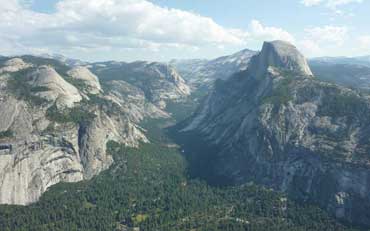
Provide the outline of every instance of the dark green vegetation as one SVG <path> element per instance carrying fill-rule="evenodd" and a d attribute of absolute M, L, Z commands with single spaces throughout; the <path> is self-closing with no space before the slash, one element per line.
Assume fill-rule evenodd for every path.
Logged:
<path fill-rule="evenodd" d="M 144 64 L 141 62 L 137 62 L 135 63 L 121 63 L 118 65 L 113 64 L 108 68 L 104 68 L 100 69 L 92 68 L 92 72 L 98 76 L 103 83 L 108 81 L 115 80 L 123 80 L 128 83 L 140 89 L 144 92 L 145 96 L 149 101 L 153 99 L 151 86 L 155 85 L 157 81 L 156 78 L 152 78 L 152 75 L 141 70 L 143 68 L 137 68 Z"/>
<path fill-rule="evenodd" d="M 78 124 L 85 122 L 91 121 L 95 116 L 92 112 L 89 111 L 88 106 L 83 104 L 84 103 L 80 103 L 80 105 L 72 108 L 66 108 L 62 110 L 58 108 L 55 104 L 49 107 L 46 112 L 46 115 L 49 120 L 60 123 L 66 123 L 70 122 Z"/>
<path fill-rule="evenodd" d="M 197 108 L 201 103 L 205 97 L 208 90 L 206 87 L 201 87 L 201 88 L 194 90 L 189 97 L 187 97 L 184 101 L 180 102 L 176 102 L 170 101 L 167 102 L 166 111 L 168 111 L 176 121 L 176 122 L 180 122 L 184 120 L 189 117 L 192 113 L 194 113 Z"/>
<path fill-rule="evenodd" d="M 300 204 L 285 198 L 285 195 L 251 184 L 234 187 L 222 187 L 212 186 L 205 182 L 195 178 L 209 171 L 200 167 L 207 166 L 207 160 L 212 158 L 205 158 L 199 166 L 191 158 L 185 159 L 177 148 L 163 132 L 163 128 L 168 121 L 144 121 L 143 126 L 150 131 L 148 136 L 152 140 L 152 144 L 142 144 L 139 149 L 125 147 L 111 141 L 108 145 L 108 151 L 116 160 L 109 170 L 105 171 L 91 180 L 74 184 L 60 183 L 50 188 L 42 197 L 39 202 L 26 207 L 18 206 L 0 206 L 0 230 L 38 231 L 49 230 L 57 231 L 72 230 L 124 230 L 124 227 L 140 227 L 140 231 L 149 231 L 156 230 L 161 231 L 202 230 L 207 231 L 218 230 L 222 231 L 263 230 L 334 230 L 351 230 L 329 217 L 324 211 L 315 206 Z M 82 102 L 79 106 L 63 111 L 57 110 L 56 105 L 51 106 L 47 111 L 47 117 L 53 121 L 62 123 L 71 122 L 80 124 L 90 120 L 94 117 L 90 112 L 91 106 L 110 107 L 109 102 L 98 96 L 89 96 L 91 100 Z M 185 119 L 195 107 L 192 100 L 179 104 L 170 104 L 168 110 L 175 116 L 177 121 Z M 185 149 L 200 142 L 197 136 L 188 137 L 187 143 L 181 143 Z M 210 157 L 213 152 L 206 147 L 199 145 L 198 152 L 205 152 L 205 157 Z M 217 179 L 222 182 L 228 179 Z M 198 153 L 193 153 L 193 157 Z"/>
<path fill-rule="evenodd" d="M 35 86 L 37 87 L 33 87 L 29 90 L 31 90 L 31 92 L 38 92 L 49 91 L 49 88 L 44 86 Z"/>
<path fill-rule="evenodd" d="M 367 114 L 366 107 L 367 101 L 362 98 L 358 96 L 352 92 L 345 94 L 335 94 L 325 97 L 323 100 L 322 106 L 319 109 L 319 113 L 324 116 L 338 117 L 343 116 L 347 116 L 352 120 L 359 116 L 361 117 Z"/>
<path fill-rule="evenodd" d="M 71 77 L 67 76 L 63 76 L 64 79 L 71 84 L 75 86 L 78 90 L 82 91 L 86 91 L 88 90 L 88 86 L 87 86 L 85 81 L 80 79 L 75 79 Z"/>
<path fill-rule="evenodd" d="M 43 105 L 47 103 L 47 100 L 44 99 L 38 96 L 34 95 L 34 93 L 42 91 L 47 91 L 47 88 L 43 87 L 33 87 L 29 84 L 28 84 L 26 80 L 28 75 L 33 72 L 33 68 L 28 68 L 23 70 L 22 70 L 11 74 L 8 81 L 8 89 L 10 93 L 14 94 L 17 98 L 25 101 L 31 104 L 32 105 Z"/>
<path fill-rule="evenodd" d="M 115 162 L 110 169 L 89 181 L 71 184 L 64 183 L 53 186 L 42 197 L 40 201 L 27 207 L 17 206 L 0 206 L 0 224 L 1 230 L 37 231 L 48 230 L 121 230 L 125 227 L 139 227 L 143 231 L 161 230 L 159 231 L 198 230 L 210 231 L 215 230 L 303 230 L 349 230 L 332 219 L 323 211 L 314 206 L 306 205 L 301 205 L 286 199 L 284 195 L 252 184 L 235 187 L 218 187 L 210 186 L 205 182 L 189 177 L 187 163 L 177 149 L 169 147 L 169 138 L 161 140 L 156 139 L 150 144 L 142 144 L 139 149 L 125 147 L 113 142 L 108 143 L 108 151 L 113 155 Z M 147 127 L 153 133 L 154 125 L 147 121 Z"/>
<path fill-rule="evenodd" d="M 109 115 L 113 114 L 118 113 L 121 111 L 120 106 L 115 103 L 112 101 L 106 99 L 101 96 L 94 94 L 87 94 L 87 95 L 89 99 L 82 99 L 84 100 L 80 103 L 91 107 L 97 106 L 102 110 Z"/>
<path fill-rule="evenodd" d="M 283 71 L 281 75 L 284 76 L 277 84 L 276 88 L 272 90 L 271 95 L 268 96 L 263 99 L 264 104 L 265 103 L 270 103 L 274 105 L 275 106 L 277 106 L 285 104 L 291 100 L 292 100 L 291 92 L 290 91 L 289 86 L 293 79 L 298 78 L 298 77 L 295 73 L 288 71 Z"/>
<path fill-rule="evenodd" d="M 53 67 L 60 75 L 64 76 L 68 75 L 66 73 L 70 68 L 65 64 L 57 60 L 53 59 L 40 57 L 29 55 L 25 55 L 20 57 L 24 62 L 33 64 L 35 66 L 48 65 Z"/>
<path fill-rule="evenodd" d="M 348 87 L 352 87 L 366 90 L 370 90 L 370 68 L 369 66 L 354 64 L 335 64 L 315 62 L 311 62 L 310 65 L 312 71 L 317 78 L 321 80 L 338 84 Z"/>
<path fill-rule="evenodd" d="M 87 89 L 87 86 L 84 80 L 77 79 L 71 78 L 73 77 L 68 76 L 67 72 L 70 70 L 70 67 L 63 63 L 57 60 L 52 59 L 33 56 L 29 55 L 26 55 L 21 57 L 25 62 L 30 63 L 31 63 L 36 66 L 46 65 L 48 66 L 52 66 L 58 74 L 62 76 L 64 80 L 65 80 L 76 87 L 77 88 L 82 91 Z"/>
<path fill-rule="evenodd" d="M 10 138 L 14 136 L 13 131 L 9 130 L 5 130 L 7 131 L 1 131 L 0 134 L 0 139 L 6 138 Z"/>

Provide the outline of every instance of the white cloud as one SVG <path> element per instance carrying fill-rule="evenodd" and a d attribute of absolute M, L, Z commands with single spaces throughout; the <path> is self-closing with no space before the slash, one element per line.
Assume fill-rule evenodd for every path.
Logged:
<path fill-rule="evenodd" d="M 59 0 L 54 13 L 40 13 L 33 11 L 26 5 L 33 0 L 9 0 L 0 5 L 0 34 L 6 34 L 7 38 L 3 38 L 0 47 L 0 53 L 25 53 L 48 50 L 57 53 L 84 53 L 100 51 L 113 52 L 117 53 L 135 49 L 143 52 L 162 52 L 166 49 L 173 49 L 179 52 L 200 52 L 204 49 L 212 50 L 216 47 L 223 50 L 245 48 L 250 41 L 259 42 L 266 40 L 274 40 L 279 39 L 294 42 L 294 37 L 286 31 L 278 27 L 267 26 L 256 20 L 252 20 L 246 30 L 224 27 L 218 24 L 211 18 L 202 16 L 195 13 L 182 10 L 161 7 L 147 0 Z"/>
<path fill-rule="evenodd" d="M 308 7 L 320 5 L 323 5 L 327 7 L 332 9 L 336 9 L 337 7 L 353 3 L 361 3 L 364 1 L 362 0 L 302 0 L 301 3 Z"/>
<path fill-rule="evenodd" d="M 324 43 L 339 46 L 343 45 L 344 42 L 347 37 L 348 33 L 348 31 L 347 27 L 343 26 L 325 26 L 323 27 L 313 27 L 307 28 L 304 30 L 306 34 L 307 39 L 314 41 L 317 43 Z"/>
<path fill-rule="evenodd" d="M 31 0 L 8 0 L 0 5 L 0 54 L 10 55 L 17 53 L 60 53 L 84 59 L 152 59 L 161 59 L 195 57 L 213 57 L 247 47 L 257 49 L 262 41 L 277 40 L 285 40 L 293 43 L 303 50 L 305 54 L 312 56 L 326 54 L 330 51 L 335 51 L 349 39 L 347 27 L 334 26 L 312 27 L 304 29 L 305 35 L 298 39 L 292 34 L 282 28 L 265 24 L 257 20 L 252 20 L 245 30 L 224 27 L 216 23 L 213 19 L 191 12 L 158 6 L 146 0 L 59 0 L 54 13 L 40 13 L 33 11 L 23 3 Z M 326 0 L 310 0 L 312 4 L 322 4 Z M 365 37 L 358 40 L 358 44 L 368 44 Z"/>
<path fill-rule="evenodd" d="M 326 25 L 328 26 L 316 27 L 311 27 L 304 29 L 305 34 L 302 40 L 299 41 L 298 45 L 307 56 L 314 56 L 333 55 L 337 55 L 339 51 L 343 48 L 346 43 L 350 38 L 348 32 L 348 28 L 344 26 L 336 26 Z"/>
<path fill-rule="evenodd" d="M 249 26 L 249 28 L 250 38 L 256 40 L 268 40 L 266 41 L 273 40 L 283 40 L 288 41 L 294 43 L 295 41 L 294 37 L 288 32 L 284 30 L 281 28 L 264 26 L 262 23 L 257 20 L 252 20 Z"/>
<path fill-rule="evenodd" d="M 57 4 L 55 13 L 49 14 L 33 12 L 28 6 L 29 0 L 8 0 L 0 5 L 0 34 L 13 38 L 9 39 L 1 39 L 8 43 L 0 45 L 0 52 L 7 52 L 11 46 L 20 53 L 40 49 L 50 49 L 59 50 L 88 48 L 109 47 L 123 49 L 137 48 L 158 51 L 160 47 L 196 47 L 204 45 L 213 46 L 223 45 L 228 46 L 240 46 L 246 43 L 248 33 L 238 29 L 222 27 L 210 18 L 186 11 L 161 7 L 146 0 L 62 0 Z"/>
<path fill-rule="evenodd" d="M 303 39 L 305 40 L 300 41 L 298 45 L 298 46 L 306 56 L 312 57 L 315 56 L 322 56 L 324 53 L 323 49 L 315 42 L 311 40 L 307 39 Z"/>
<path fill-rule="evenodd" d="M 345 5 L 353 3 L 361 3 L 364 1 L 362 0 L 328 0 L 327 3 L 327 7 L 331 8 L 335 8 L 339 6 Z"/>
<path fill-rule="evenodd" d="M 313 6 L 321 4 L 324 0 L 302 0 L 302 4 L 304 4 L 306 6 Z"/>
<path fill-rule="evenodd" d="M 98 35 L 121 36 L 128 36 L 140 39 L 154 41 L 161 43 L 178 43 L 191 44 L 214 43 L 239 44 L 243 42 L 245 37 L 242 31 L 222 27 L 215 22 L 210 18 L 185 11 L 160 7 L 148 1 L 142 0 L 102 0 L 98 1 L 84 0 L 64 0 L 57 4 L 58 13 L 55 15 L 59 18 L 69 18 L 63 22 L 66 28 L 73 29 L 84 32 L 93 33 Z"/>
<path fill-rule="evenodd" d="M 370 51 L 370 35 L 363 35 L 365 36 L 361 36 L 357 39 L 359 43 L 359 48 L 364 50 L 366 51 Z"/>

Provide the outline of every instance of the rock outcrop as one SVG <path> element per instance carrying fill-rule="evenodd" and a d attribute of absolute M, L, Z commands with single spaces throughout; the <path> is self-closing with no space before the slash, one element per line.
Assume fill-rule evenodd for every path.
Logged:
<path fill-rule="evenodd" d="M 299 52 L 295 46 L 287 42 L 281 41 L 275 41 L 273 42 L 265 42 L 261 51 L 259 55 L 253 57 L 250 64 L 249 71 L 252 75 L 256 76 L 260 76 L 266 74 L 269 68 L 281 68 L 285 70 L 296 72 L 297 74 L 301 74 L 309 76 L 312 76 L 312 73 L 304 56 Z"/>
<path fill-rule="evenodd" d="M 90 72 L 90 70 L 88 68 L 80 66 L 77 66 L 70 70 L 67 74 L 71 76 L 72 78 L 83 81 L 86 86 L 86 89 L 82 89 L 86 92 L 84 93 L 96 94 L 100 93 L 102 90 L 100 83 L 97 76 Z"/>
<path fill-rule="evenodd" d="M 96 74 L 104 81 L 120 80 L 138 88 L 144 92 L 146 99 L 163 111 L 166 107 L 166 101 L 177 101 L 182 100 L 190 94 L 190 88 L 176 71 L 175 69 L 168 65 L 156 62 L 147 62 L 139 61 L 131 63 L 118 62 L 96 63 L 91 65 L 92 70 Z"/>
<path fill-rule="evenodd" d="M 56 102 L 58 106 L 65 107 L 63 106 L 69 107 L 73 107 L 74 103 L 80 102 L 82 100 L 82 96 L 76 87 L 65 80 L 50 66 L 41 66 L 34 71 L 29 77 L 29 81 L 32 87 L 41 88 L 45 88 L 45 90 L 42 90 L 34 94 L 40 97 L 52 102 Z"/>
<path fill-rule="evenodd" d="M 353 88 L 362 89 L 366 91 L 370 90 L 370 63 L 367 65 L 360 62 L 357 63 L 355 58 L 348 58 L 348 63 L 338 58 L 338 60 L 333 58 L 333 60 L 325 61 L 325 59 L 313 59 L 308 62 L 312 71 L 317 78 L 324 81 L 331 82 L 344 86 Z"/>
<path fill-rule="evenodd" d="M 234 54 L 227 56 L 220 57 L 212 60 L 201 60 L 197 59 L 193 60 L 173 60 L 170 62 L 187 82 L 187 84 L 196 89 L 206 86 L 208 87 L 212 85 L 217 79 L 226 80 L 233 74 L 240 71 L 246 70 L 249 64 L 250 60 L 257 52 L 251 50 L 245 49 Z"/>
<path fill-rule="evenodd" d="M 198 145 L 208 144 L 209 153 L 203 150 L 194 157 L 194 163 L 205 163 L 197 169 L 207 170 L 204 176 L 217 182 L 223 179 L 224 183 L 241 184 L 252 181 L 287 193 L 296 199 L 317 203 L 338 218 L 356 224 L 370 227 L 369 211 L 370 207 L 370 116 L 370 98 L 350 89 L 319 81 L 314 78 L 303 56 L 291 45 L 280 41 L 265 43 L 261 53 L 254 57 L 248 70 L 236 74 L 227 81 L 217 81 L 215 87 L 196 114 L 182 129 L 182 134 L 204 142 Z"/>
<path fill-rule="evenodd" d="M 108 94 L 105 97 L 111 101 L 116 103 L 120 107 L 122 111 L 128 115 L 131 121 L 136 122 L 142 121 L 145 118 L 167 118 L 171 116 L 165 111 L 156 106 L 152 103 L 147 101 L 145 94 L 141 89 L 121 80 L 114 80 L 112 81 L 108 81 L 107 84 L 109 86 L 110 90 Z"/>
<path fill-rule="evenodd" d="M 114 159 L 106 151 L 106 143 L 111 140 L 119 142 L 132 147 L 138 146 L 140 142 L 148 142 L 144 131 L 137 124 L 149 115 L 156 117 L 168 116 L 163 111 L 157 110 L 150 111 L 149 108 L 157 108 L 146 101 L 143 93 L 127 83 L 126 95 L 118 83 L 104 94 L 101 90 L 99 80 L 85 68 L 77 67 L 71 70 L 62 64 L 55 68 L 52 64 L 45 65 L 49 60 L 41 60 L 44 65 L 39 65 L 40 57 L 32 64 L 32 57 L 28 57 L 31 63 L 27 64 L 18 58 L 6 62 L 5 67 L 13 66 L 0 74 L 0 204 L 17 204 L 24 205 L 37 201 L 42 194 L 51 186 L 59 182 L 75 182 L 91 178 L 111 165 Z M 95 94 L 89 97 L 82 97 L 91 92 L 84 92 L 86 86 L 90 87 Z M 82 80 L 85 84 L 82 89 L 80 84 L 74 85 L 75 80 Z M 56 68 L 67 72 L 58 73 Z"/>
<path fill-rule="evenodd" d="M 15 72 L 31 67 L 32 65 L 23 61 L 21 58 L 13 58 L 4 62 L 4 63 L 0 69 L 0 74 L 8 72 Z"/>

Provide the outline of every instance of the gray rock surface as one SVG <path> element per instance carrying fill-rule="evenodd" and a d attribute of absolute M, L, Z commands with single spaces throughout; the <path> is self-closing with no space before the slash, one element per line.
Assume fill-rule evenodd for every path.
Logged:
<path fill-rule="evenodd" d="M 15 72 L 31 67 L 32 65 L 28 63 L 25 63 L 22 59 L 18 58 L 14 58 L 7 60 L 0 69 L 0 74 L 8 72 Z"/>
<path fill-rule="evenodd" d="M 155 62 L 147 62 L 139 61 L 131 63 L 117 62 L 93 63 L 90 68 L 93 72 L 100 77 L 101 81 L 107 81 L 117 80 L 124 81 L 141 90 L 145 94 L 145 98 L 163 111 L 166 107 L 167 101 L 180 101 L 190 95 L 190 88 L 176 71 L 174 68 L 166 64 Z"/>
<path fill-rule="evenodd" d="M 96 98 L 86 98 L 82 101 L 82 95 L 87 95 L 59 74 L 53 66 L 39 65 L 35 63 L 25 64 L 20 58 L 6 62 L 13 67 L 0 74 L 0 193 L 0 204 L 14 204 L 25 205 L 35 202 L 51 186 L 59 182 L 75 182 L 90 178 L 111 166 L 113 159 L 106 151 L 106 145 L 108 141 L 113 140 L 132 147 L 138 146 L 140 142 L 148 142 L 144 131 L 137 124 L 146 117 L 164 117 L 168 115 L 146 100 L 142 91 L 126 83 L 113 83 L 106 93 L 102 93 L 98 79 L 85 68 L 77 67 L 67 72 L 74 78 L 86 81 L 88 86 L 95 90 Z M 85 121 L 57 121 L 48 116 L 48 110 L 54 106 L 61 114 L 84 107 L 84 113 L 93 114 L 92 118 Z M 22 81 L 22 91 L 15 86 L 8 86 L 16 76 Z M 36 104 L 26 97 L 40 97 L 47 100 L 44 104 Z M 32 89 L 29 93 L 27 89 Z"/>
<path fill-rule="evenodd" d="M 304 56 L 298 51 L 296 47 L 289 43 L 284 41 L 277 40 L 272 42 L 265 42 L 261 51 L 259 55 L 254 57 L 251 61 L 249 70 L 256 76 L 264 75 L 269 68 L 269 67 L 276 68 L 283 68 L 287 70 L 298 72 L 305 75 L 312 76 L 312 73 Z"/>
<path fill-rule="evenodd" d="M 88 68 L 80 66 L 77 66 L 70 70 L 67 74 L 71 76 L 72 78 L 83 81 L 86 85 L 85 93 L 96 94 L 100 93 L 102 90 L 100 83 L 97 76 L 90 72 L 90 71 Z"/>
<path fill-rule="evenodd" d="M 317 203 L 337 217 L 345 221 L 370 227 L 369 211 L 370 207 L 370 116 L 370 102 L 368 97 L 350 89 L 319 81 L 313 78 L 304 58 L 293 46 L 279 41 L 280 42 L 265 43 L 261 53 L 253 58 L 254 62 L 247 71 L 235 75 L 227 81 L 217 81 L 213 91 L 190 122 L 183 128 L 182 132 L 194 134 L 217 150 L 211 157 L 207 156 L 205 168 L 212 170 L 212 177 L 218 179 L 228 179 L 227 183 L 240 184 L 252 181 L 287 193 L 292 197 Z"/>
<path fill-rule="evenodd" d="M 31 86 L 36 87 L 44 87 L 49 90 L 41 91 L 34 94 L 49 101 L 54 102 L 59 106 L 64 107 L 73 107 L 75 103 L 82 101 L 82 96 L 76 87 L 65 80 L 50 66 L 40 66 L 32 73 L 29 79 Z"/>
<path fill-rule="evenodd" d="M 240 71 L 246 70 L 252 57 L 259 52 L 246 49 L 230 55 L 221 57 L 211 60 L 194 59 L 192 60 L 174 60 L 170 61 L 170 65 L 173 65 L 176 69 L 191 87 L 196 89 L 205 86 L 210 86 L 218 79 L 226 80 L 233 74 Z"/>
<path fill-rule="evenodd" d="M 147 101 L 145 94 L 141 89 L 121 80 L 108 81 L 107 85 L 109 86 L 110 90 L 108 94 L 105 97 L 120 106 L 121 110 L 129 116 L 130 120 L 134 122 L 138 122 L 146 118 L 168 118 L 169 114 L 165 111 L 156 106 L 152 103 Z"/>

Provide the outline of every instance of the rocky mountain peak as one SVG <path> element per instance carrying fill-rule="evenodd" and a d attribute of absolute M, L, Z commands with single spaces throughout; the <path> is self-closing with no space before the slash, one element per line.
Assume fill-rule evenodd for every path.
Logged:
<path fill-rule="evenodd" d="M 264 42 L 261 52 L 252 59 L 251 64 L 249 69 L 251 73 L 257 76 L 262 75 L 267 72 L 270 67 L 289 70 L 308 76 L 313 76 L 313 75 L 304 56 L 300 53 L 296 47 L 288 42 L 284 41 L 277 40 L 270 42 Z"/>
<path fill-rule="evenodd" d="M 91 72 L 87 67 L 81 66 L 77 66 L 68 71 L 68 76 L 69 74 L 72 78 L 83 81 L 86 84 L 87 88 L 86 90 L 90 93 L 93 94 L 97 94 L 101 92 L 102 90 L 98 77 Z"/>
<path fill-rule="evenodd" d="M 17 71 L 25 69 L 32 66 L 32 65 L 25 62 L 20 58 L 13 58 L 8 60 L 4 63 L 2 68 L 0 68 L 0 75 L 1 73 L 10 72 L 17 72 Z"/>
<path fill-rule="evenodd" d="M 56 102 L 60 106 L 73 107 L 74 103 L 76 103 L 82 100 L 82 98 L 77 88 L 65 80 L 57 73 L 53 67 L 44 65 L 37 68 L 32 74 L 32 79 L 29 83 L 34 87 L 42 87 L 48 90 L 37 92 L 36 95 L 45 99 L 52 102 Z"/>
<path fill-rule="evenodd" d="M 242 184 L 252 181 L 282 191 L 295 198 L 314 201 L 337 218 L 368 227 L 370 227 L 370 219 L 362 214 L 370 209 L 369 195 L 370 183 L 363 179 L 370 179 L 370 159 L 369 118 L 370 110 L 370 103 L 368 97 L 353 90 L 311 78 L 312 74 L 303 55 L 291 44 L 279 41 L 265 43 L 261 52 L 253 57 L 251 65 L 246 72 L 241 72 L 224 82 L 217 83 L 214 89 L 200 106 L 194 116 L 180 130 L 184 135 L 184 142 L 191 137 L 198 139 L 201 148 L 188 151 L 194 164 L 205 163 L 198 167 L 202 176 L 210 181 L 214 180 L 225 179 L 225 184 Z M 211 151 L 212 155 L 207 155 L 204 148 Z"/>

